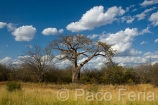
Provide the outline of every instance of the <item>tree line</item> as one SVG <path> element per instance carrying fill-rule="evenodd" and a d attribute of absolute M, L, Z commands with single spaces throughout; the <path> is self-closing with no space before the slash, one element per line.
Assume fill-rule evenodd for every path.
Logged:
<path fill-rule="evenodd" d="M 158 70 L 158 64 L 150 65 L 149 64 L 137 66 L 138 67 L 128 68 L 116 65 L 112 60 L 112 58 L 115 54 L 117 51 L 113 50 L 109 44 L 101 42 L 96 42 L 90 39 L 83 35 L 66 35 L 64 36 L 60 36 L 56 39 L 51 42 L 44 48 L 41 47 L 37 45 L 33 46 L 33 48 L 27 47 L 24 52 L 22 56 L 20 58 L 21 63 L 18 65 L 14 65 L 6 66 L 1 64 L 0 67 L 0 81 L 17 80 L 23 81 L 26 82 L 41 82 L 64 83 L 81 83 L 85 84 L 89 83 L 110 84 L 129 84 L 148 83 L 152 83 L 156 85 L 157 85 L 157 81 L 158 77 L 157 78 Z M 98 56 L 102 56 L 105 61 L 106 61 L 104 66 L 97 70 L 98 69 L 83 69 L 83 66 L 91 60 Z M 62 69 L 57 67 L 52 63 L 53 59 L 63 60 L 67 60 L 71 62 L 71 65 L 67 67 Z"/>
<path fill-rule="evenodd" d="M 154 85 L 157 86 L 158 84 L 158 65 L 157 63 L 153 65 L 145 64 L 134 67 L 128 68 L 116 65 L 109 67 L 106 66 L 101 68 L 102 69 L 83 69 L 81 72 L 80 83 L 85 84 L 114 84 L 112 85 L 119 84 L 119 85 L 126 84 L 145 84 L 149 83 Z M 21 67 L 7 66 L 0 64 L 0 81 L 12 81 L 33 82 L 39 82 L 38 75 L 34 72 L 26 67 L 25 66 Z M 61 69 L 54 67 L 50 67 L 49 70 L 43 72 L 43 78 L 41 82 L 51 83 L 58 84 L 63 84 L 72 83 L 72 66 L 68 66 L 67 68 Z"/>

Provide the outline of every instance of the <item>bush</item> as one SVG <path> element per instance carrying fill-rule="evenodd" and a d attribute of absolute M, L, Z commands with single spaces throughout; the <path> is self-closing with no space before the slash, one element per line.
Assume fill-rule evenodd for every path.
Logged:
<path fill-rule="evenodd" d="M 6 83 L 7 89 L 9 92 L 16 91 L 17 90 L 21 90 L 21 84 L 15 81 L 11 81 Z"/>
<path fill-rule="evenodd" d="M 108 84 L 114 84 L 112 85 L 119 84 L 124 84 L 124 75 L 125 69 L 123 67 L 115 65 L 116 66 L 108 67 L 107 68 L 105 72 L 105 76 L 104 80 L 105 78 L 105 83 Z"/>
<path fill-rule="evenodd" d="M 5 81 L 9 80 L 9 79 L 10 75 L 9 77 L 10 71 L 10 69 L 5 66 L 1 64 L 0 65 L 0 81 Z"/>

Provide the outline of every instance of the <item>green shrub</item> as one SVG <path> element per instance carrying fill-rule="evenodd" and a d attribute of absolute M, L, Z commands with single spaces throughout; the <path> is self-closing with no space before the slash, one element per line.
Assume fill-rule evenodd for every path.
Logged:
<path fill-rule="evenodd" d="M 16 91 L 17 90 L 21 90 L 21 84 L 15 81 L 11 81 L 6 83 L 7 89 L 9 92 Z"/>

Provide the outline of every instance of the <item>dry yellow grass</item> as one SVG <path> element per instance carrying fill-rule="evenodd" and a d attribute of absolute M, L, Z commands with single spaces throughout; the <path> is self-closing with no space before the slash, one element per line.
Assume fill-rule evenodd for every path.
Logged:
<path fill-rule="evenodd" d="M 158 105 L 158 96 L 157 98 L 158 92 L 158 88 L 154 87 L 153 86 L 149 84 L 131 85 L 132 86 L 126 85 L 77 85 L 70 84 L 68 85 L 62 85 L 42 84 L 25 83 L 21 83 L 22 85 L 22 91 L 8 92 L 6 89 L 5 83 L 0 83 L 0 105 Z M 147 93 L 154 93 L 154 98 L 152 95 Z M 69 95 L 68 99 L 66 96 L 68 96 Z M 64 93 L 59 93 L 62 92 Z"/>

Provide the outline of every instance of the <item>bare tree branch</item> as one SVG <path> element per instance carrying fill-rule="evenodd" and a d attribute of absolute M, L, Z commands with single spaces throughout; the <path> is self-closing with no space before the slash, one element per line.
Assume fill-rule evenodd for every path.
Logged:
<path fill-rule="evenodd" d="M 59 39 L 57 39 L 51 42 L 49 46 L 51 46 L 51 48 L 55 50 L 60 51 L 59 57 L 60 60 L 67 59 L 73 64 L 72 77 L 72 82 L 77 82 L 79 80 L 80 70 L 82 67 L 94 57 L 97 56 L 103 56 L 112 63 L 112 59 L 111 58 L 114 54 L 114 50 L 111 49 L 111 46 L 105 43 L 101 42 L 95 43 L 90 39 L 83 35 L 68 35 L 66 36 L 60 36 Z M 79 64 L 78 65 L 78 61 L 81 56 L 83 56 L 87 58 L 87 59 L 83 61 Z"/>
<path fill-rule="evenodd" d="M 43 80 L 43 76 L 45 71 L 49 70 L 49 65 L 50 67 L 51 62 L 54 57 L 51 52 L 52 48 L 51 50 L 50 46 L 48 46 L 44 49 L 43 50 L 40 46 L 36 45 L 32 48 L 28 47 L 25 49 L 24 55 L 26 55 L 21 58 L 22 64 L 22 65 L 26 65 L 24 66 L 28 68 L 28 69 L 33 71 L 38 77 L 39 82 L 41 82 Z"/>

